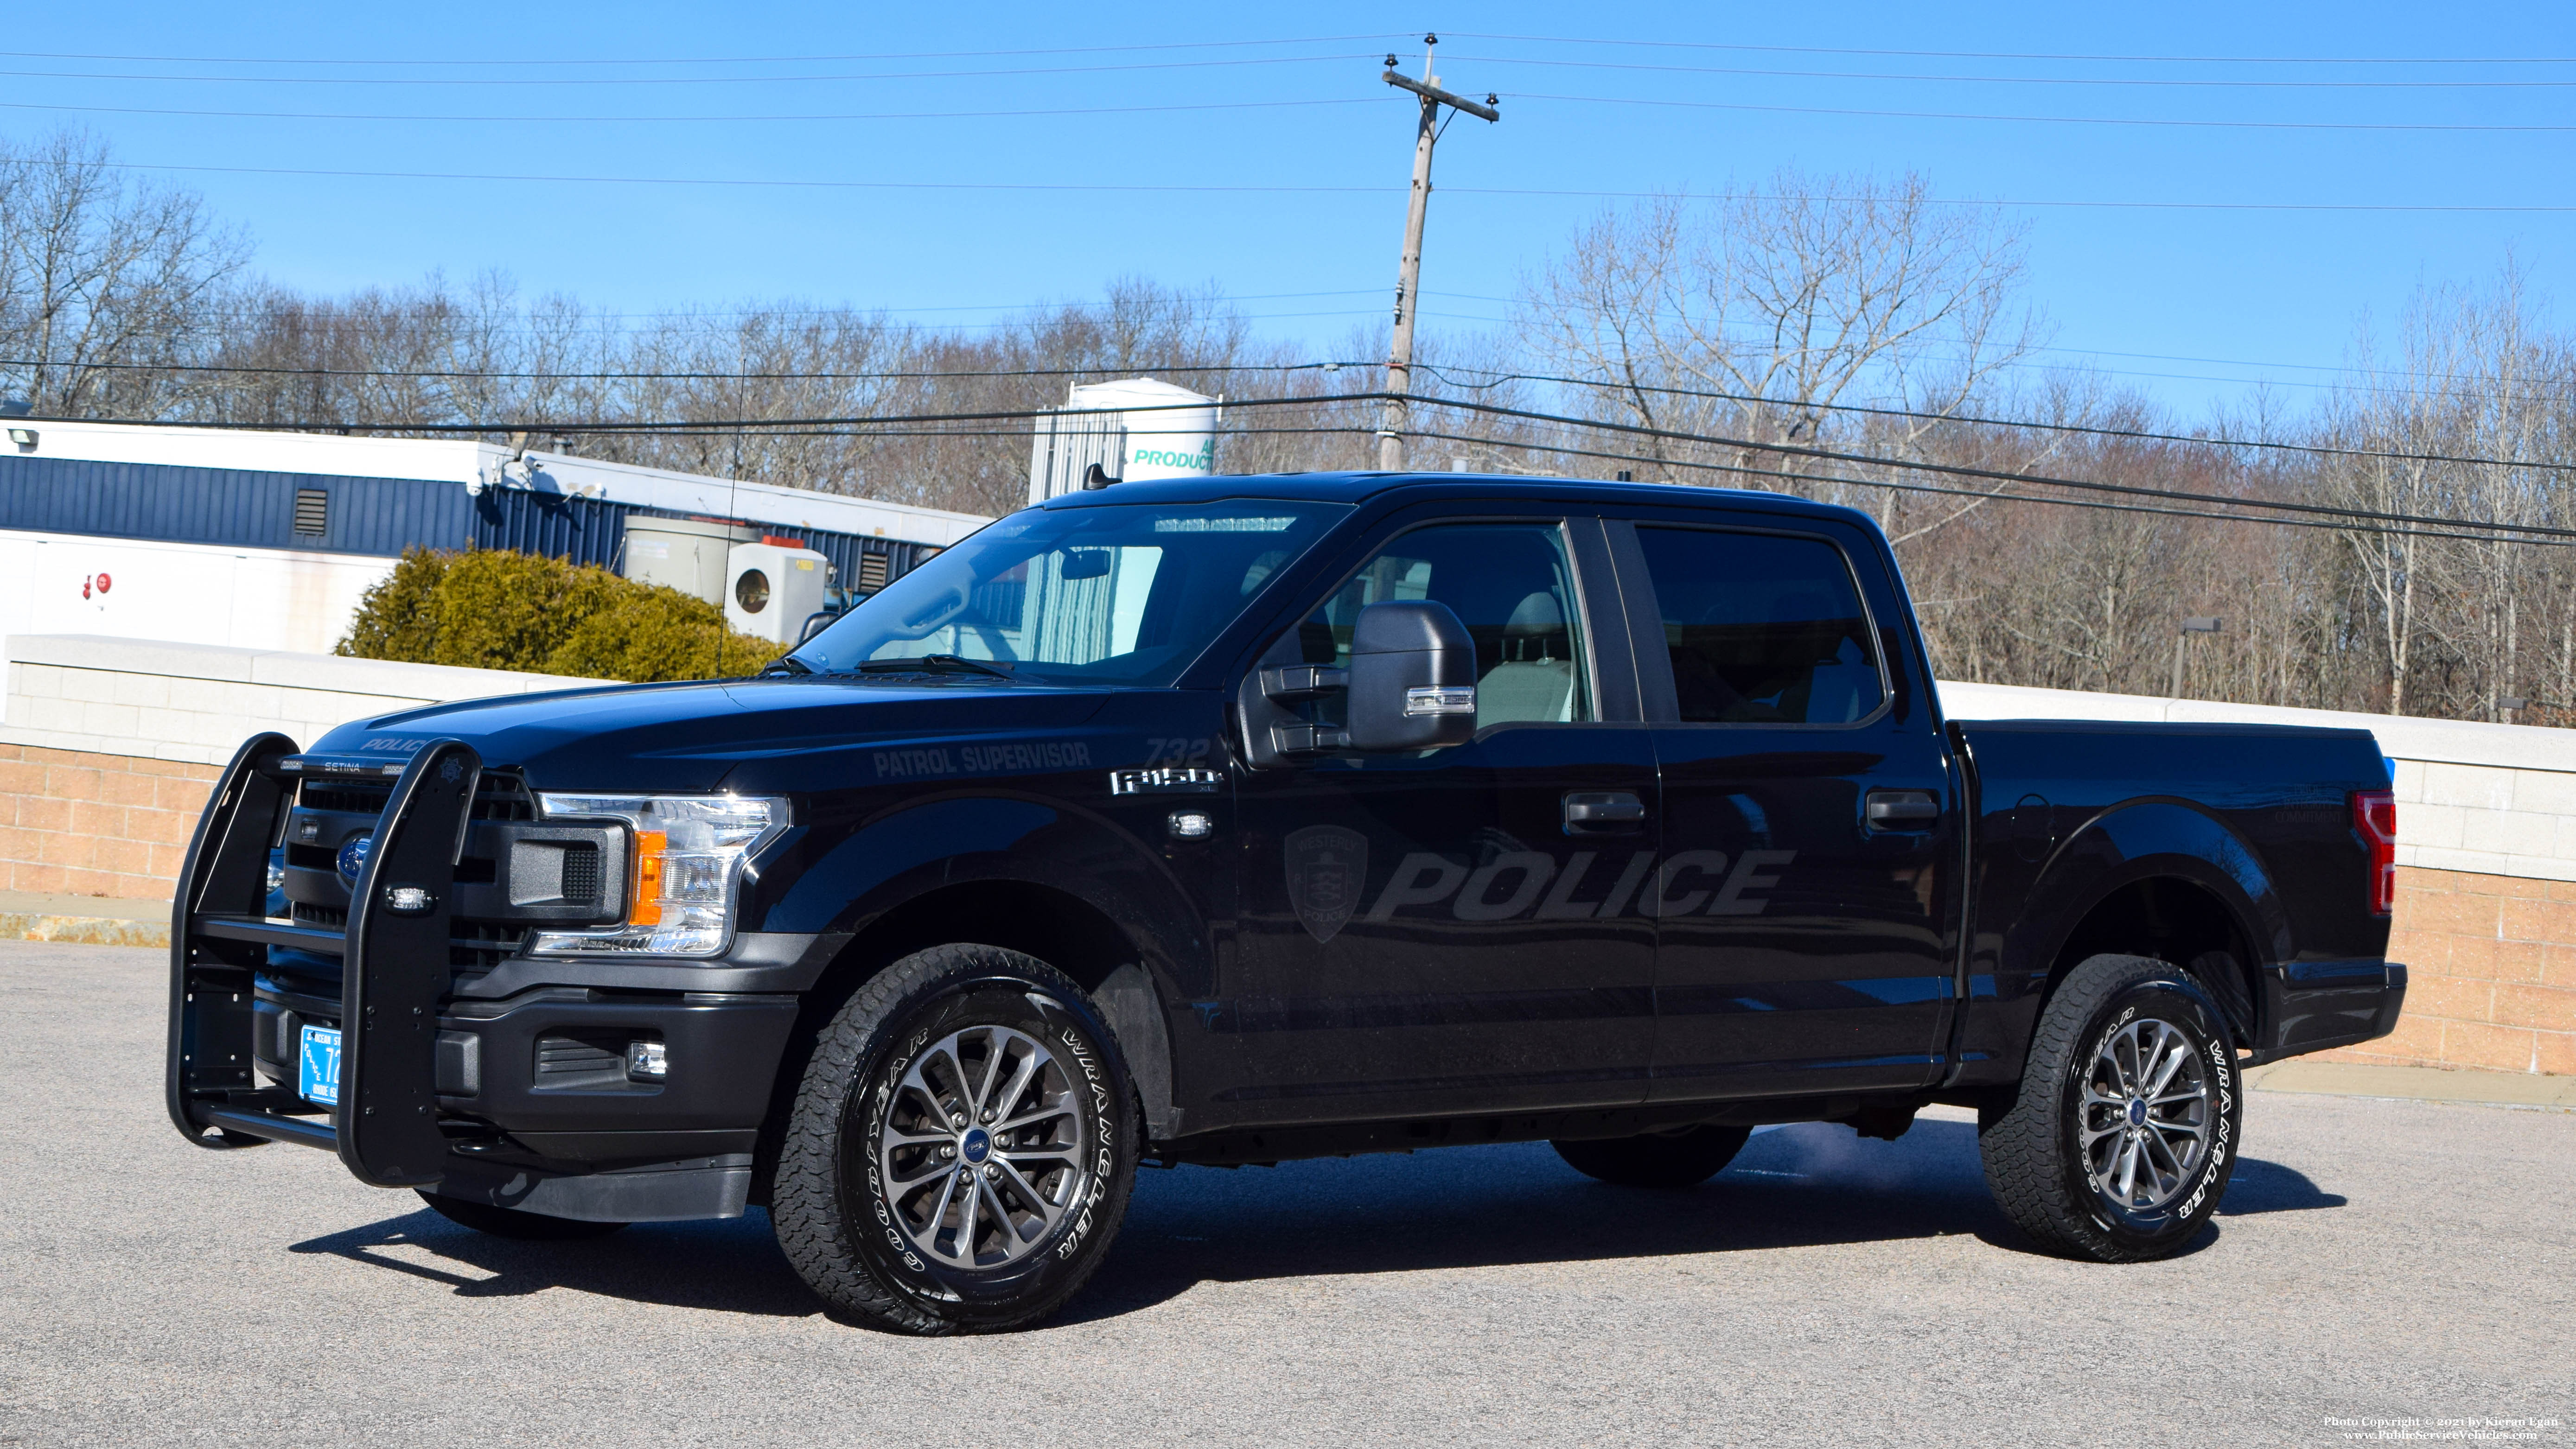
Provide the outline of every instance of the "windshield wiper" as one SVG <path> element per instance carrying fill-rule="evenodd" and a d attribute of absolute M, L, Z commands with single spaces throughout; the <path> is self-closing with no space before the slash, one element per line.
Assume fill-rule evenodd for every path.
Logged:
<path fill-rule="evenodd" d="M 976 660 L 953 654 L 932 654 L 910 658 L 862 661 L 851 672 L 862 674 L 940 672 L 976 673 L 1007 680 L 1016 680 L 1009 665 Z"/>

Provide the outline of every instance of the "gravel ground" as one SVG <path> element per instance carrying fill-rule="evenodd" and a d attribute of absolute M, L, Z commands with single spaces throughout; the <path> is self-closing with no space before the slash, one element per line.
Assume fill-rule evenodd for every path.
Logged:
<path fill-rule="evenodd" d="M 2576 1439 L 2576 1114 L 2254 1093 L 2244 1159 L 2215 1230 L 2177 1260 L 2123 1268 L 2066 1262 L 2028 1252 L 1987 1201 L 1964 1116 L 1936 1108 L 1893 1145 L 1820 1124 L 1767 1131 L 1712 1185 L 1676 1195 L 1612 1188 L 1578 1177 L 1541 1144 L 1228 1171 L 1148 1171 L 1113 1256 L 1069 1313 L 1040 1330 L 993 1338 L 916 1342 L 825 1319 L 772 1244 L 765 1220 L 639 1227 L 596 1243 L 532 1246 L 481 1237 L 350 1178 L 329 1155 L 286 1146 L 217 1154 L 181 1142 L 161 1109 L 162 958 L 122 947 L 0 944 L 0 1443 L 1197 1443 L 1968 1443 L 2337 1443 L 2380 1433 L 2336 1420 L 2540 1416 L 2540 1443 Z"/>

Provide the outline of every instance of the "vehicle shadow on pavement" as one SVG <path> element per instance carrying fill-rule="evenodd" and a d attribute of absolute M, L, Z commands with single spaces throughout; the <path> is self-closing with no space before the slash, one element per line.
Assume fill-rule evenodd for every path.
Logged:
<path fill-rule="evenodd" d="M 587 1241 L 531 1242 L 498 1238 L 456 1225 L 425 1209 L 291 1245 L 292 1253 L 332 1255 L 444 1286 L 460 1297 L 512 1297 L 559 1289 L 665 1306 L 759 1315 L 812 1316 L 824 1308 L 775 1247 L 766 1213 L 754 1208 L 741 1219 L 635 1225 L 605 1238 Z"/>
<path fill-rule="evenodd" d="M 1760 1132 L 1722 1175 L 1694 1189 L 1617 1188 L 1579 1175 L 1542 1142 L 1291 1163 L 1274 1168 L 1148 1170 L 1142 1174 L 1120 1240 L 1092 1283 L 1054 1323 L 1108 1319 L 1166 1301 L 1207 1282 L 1690 1255 L 1968 1235 L 2008 1252 L 2036 1252 L 1993 1205 L 1984 1183 L 1972 1124 L 1923 1118 L 1897 1143 L 1865 1140 L 1843 1125 L 1808 1123 Z M 424 1209 L 293 1245 L 294 1253 L 331 1255 L 439 1285 L 461 1297 L 509 1297 L 562 1289 L 650 1304 L 753 1315 L 810 1316 L 824 1308 L 783 1259 L 760 1209 L 731 1221 L 638 1225 L 596 1242 L 519 1242 L 475 1233 Z M 2240 1159 L 2221 1217 L 2344 1206 L 2295 1169 L 2259 1159 Z M 2185 1252 L 2204 1250 L 2218 1235 L 2210 1231 Z"/>
<path fill-rule="evenodd" d="M 1542 1142 L 1221 1171 L 1190 1169 L 1145 1174 L 1118 1245 L 1090 1287 L 1057 1322 L 1114 1317 L 1176 1296 L 1198 1282 L 1690 1255 L 1968 1235 L 2010 1252 L 2038 1252 L 2003 1216 L 1987 1192 L 1971 1123 L 1923 1119 L 1896 1143 L 1862 1139 L 1844 1125 L 1802 1124 L 1759 1133 L 1722 1175 L 1694 1189 L 1659 1190 L 1616 1187 L 1582 1177 Z M 2222 1212 L 2232 1215 L 2343 1205 L 2291 1168 L 2245 1159 Z M 2207 1231 L 2186 1253 L 2204 1250 L 2218 1235 Z"/>

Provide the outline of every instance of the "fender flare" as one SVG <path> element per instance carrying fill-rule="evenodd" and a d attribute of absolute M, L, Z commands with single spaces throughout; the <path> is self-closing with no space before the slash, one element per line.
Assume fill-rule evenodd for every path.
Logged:
<path fill-rule="evenodd" d="M 1121 1040 L 1151 1121 L 1167 1116 L 1181 1093 L 1169 1015 L 1171 1004 L 1212 993 L 1215 971 L 1205 922 L 1167 860 L 1106 819 L 1076 805 L 985 788 L 920 795 L 860 820 L 813 822 L 762 863 L 756 914 L 763 931 L 845 933 L 862 941 L 872 923 L 932 893 L 978 884 L 1029 887 L 1063 896 L 1100 915 L 1124 940 L 1130 953 L 1093 986 L 1094 999 Z"/>
<path fill-rule="evenodd" d="M 2067 835 L 2040 868 L 2019 919 L 2006 937 L 2002 959 L 2011 968 L 2053 977 L 2056 960 L 2080 925 L 2105 901 L 2123 889 L 2147 880 L 2175 880 L 2198 888 L 2215 899 L 2253 953 L 2244 968 L 2256 974 L 2292 956 L 2296 947 L 2290 917 L 2273 874 L 2250 843 L 2202 806 L 2169 796 L 2128 801 L 2096 813 Z M 2257 1029 L 2260 994 L 2248 980 L 2247 1032 Z"/>

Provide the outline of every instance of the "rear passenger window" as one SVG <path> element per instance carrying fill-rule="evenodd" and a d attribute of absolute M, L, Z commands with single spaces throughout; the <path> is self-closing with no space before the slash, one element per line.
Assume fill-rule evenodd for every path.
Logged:
<path fill-rule="evenodd" d="M 1657 600 L 1677 693 L 1680 719 L 1686 722 L 1831 724 L 1857 721 L 1876 710 L 1883 694 L 1880 673 L 1856 586 L 1840 550 L 1820 540 L 1680 528 L 1640 527 L 1637 531 Z"/>

